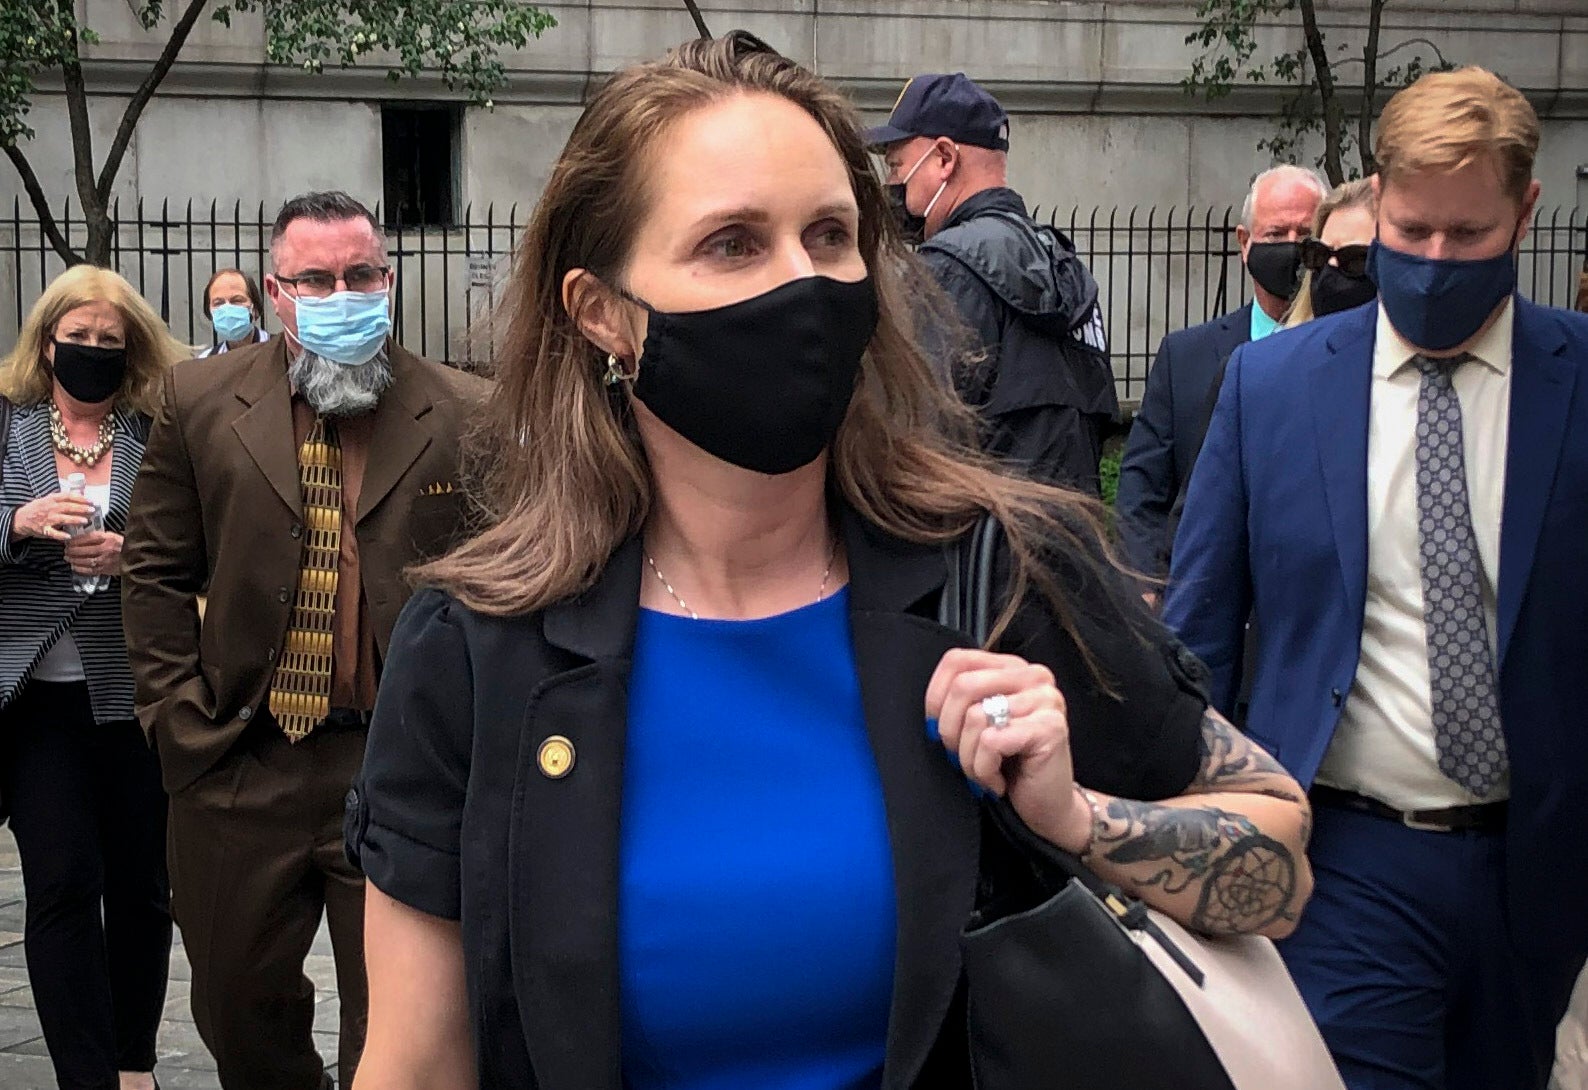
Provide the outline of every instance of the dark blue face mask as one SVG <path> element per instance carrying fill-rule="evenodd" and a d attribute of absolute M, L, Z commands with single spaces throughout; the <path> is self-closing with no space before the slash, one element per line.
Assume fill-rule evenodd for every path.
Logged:
<path fill-rule="evenodd" d="M 1479 332 L 1499 304 L 1516 289 L 1517 265 L 1512 245 L 1495 257 L 1473 260 L 1423 258 L 1390 248 L 1376 238 L 1370 248 L 1366 274 L 1376 284 L 1384 310 L 1396 331 L 1416 348 L 1445 352 L 1466 342 Z"/>

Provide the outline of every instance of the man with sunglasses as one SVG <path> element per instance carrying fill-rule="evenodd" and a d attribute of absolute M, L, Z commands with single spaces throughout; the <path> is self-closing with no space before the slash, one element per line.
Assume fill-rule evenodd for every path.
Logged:
<path fill-rule="evenodd" d="M 381 225 L 363 205 L 344 193 L 326 191 L 288 200 L 274 223 L 267 290 L 285 335 L 170 372 L 136 492 L 125 544 L 124 614 L 139 714 L 157 749 L 171 801 L 169 834 L 173 905 L 192 967 L 192 1011 L 201 1037 L 214 1055 L 223 1090 L 318 1090 L 332 1083 L 313 1041 L 314 995 L 302 969 L 323 914 L 329 920 L 342 1021 L 338 1057 L 343 1087 L 350 1084 L 362 1048 L 366 1009 L 362 947 L 363 877 L 342 855 L 344 799 L 358 770 L 389 636 L 409 593 L 402 570 L 449 547 L 464 523 L 457 440 L 485 385 L 481 380 L 406 352 L 392 337 L 390 269 Z M 208 607 L 201 623 L 195 600 L 207 587 Z"/>
<path fill-rule="evenodd" d="M 1126 558 L 1136 570 L 1158 578 L 1168 573 L 1172 541 L 1169 514 L 1193 467 L 1211 414 L 1211 396 L 1226 360 L 1240 345 L 1262 339 L 1280 328 L 1299 279 L 1299 241 L 1309 236 L 1317 207 L 1329 190 L 1317 172 L 1287 164 L 1263 172 L 1254 180 L 1245 199 L 1236 233 L 1242 261 L 1253 279 L 1254 301 L 1218 319 L 1165 336 L 1150 370 L 1140 406 L 1132 425 L 1121 465 L 1116 504 L 1122 545 Z"/>

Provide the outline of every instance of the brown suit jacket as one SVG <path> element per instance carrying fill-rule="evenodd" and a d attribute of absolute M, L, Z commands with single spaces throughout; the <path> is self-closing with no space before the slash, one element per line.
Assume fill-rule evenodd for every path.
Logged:
<path fill-rule="evenodd" d="M 263 344 L 176 366 L 167 374 L 163 401 L 131 500 L 123 554 L 123 610 L 139 718 L 157 748 L 168 792 L 181 792 L 218 763 L 254 715 L 263 711 L 294 598 L 304 528 L 284 336 Z M 356 524 L 362 583 L 380 658 L 385 659 L 390 632 L 411 591 L 401 574 L 408 565 L 446 550 L 459 537 L 466 511 L 459 474 L 458 439 L 489 386 L 482 380 L 392 347 L 393 382 L 375 410 Z M 208 594 L 208 609 L 200 618 L 199 593 Z"/>

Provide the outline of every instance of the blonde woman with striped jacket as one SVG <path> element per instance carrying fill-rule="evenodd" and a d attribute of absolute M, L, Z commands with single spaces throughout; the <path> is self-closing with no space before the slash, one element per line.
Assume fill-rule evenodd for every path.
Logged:
<path fill-rule="evenodd" d="M 155 1037 L 163 1005 L 172 932 L 164 854 L 165 803 L 156 762 L 133 716 L 133 685 L 122 626 L 119 578 L 121 536 L 161 377 L 168 366 L 189 354 L 127 282 L 113 271 L 78 265 L 58 277 L 39 299 L 0 370 L 5 452 L 0 474 L 0 783 L 21 859 L 26 902 L 25 953 L 39 1017 L 61 1090 L 149 1090 L 154 1087 Z M 66 493 L 66 478 L 77 472 L 86 478 L 85 498 Z M 104 529 L 86 530 L 95 507 Z M 86 579 L 99 580 L 93 593 L 79 588 Z"/>

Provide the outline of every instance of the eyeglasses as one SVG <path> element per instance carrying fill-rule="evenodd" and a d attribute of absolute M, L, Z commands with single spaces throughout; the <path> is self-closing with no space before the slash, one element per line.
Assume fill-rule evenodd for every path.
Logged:
<path fill-rule="evenodd" d="M 358 265 L 344 270 L 341 274 L 319 271 L 312 271 L 295 277 L 276 274 L 276 280 L 294 287 L 300 295 L 321 298 L 331 295 L 336 289 L 339 282 L 345 285 L 347 291 L 371 293 L 385 287 L 392 268 L 388 265 Z"/>
<path fill-rule="evenodd" d="M 1360 279 L 1365 276 L 1370 246 L 1355 244 L 1332 248 L 1314 237 L 1301 241 L 1300 257 L 1304 267 L 1314 272 L 1320 272 L 1333 260 L 1346 276 Z"/>

